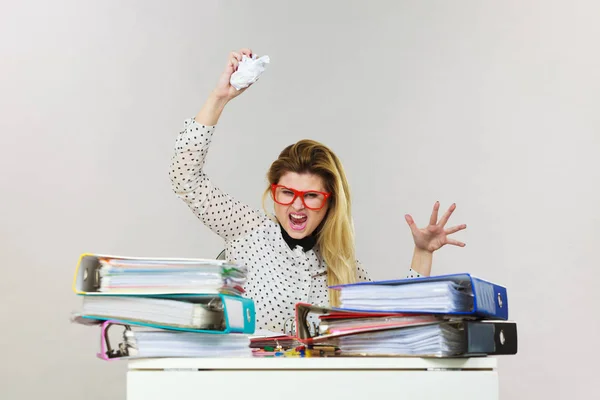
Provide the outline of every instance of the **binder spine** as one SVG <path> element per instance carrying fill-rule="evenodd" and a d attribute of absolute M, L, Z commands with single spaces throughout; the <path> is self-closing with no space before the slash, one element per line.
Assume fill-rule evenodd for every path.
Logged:
<path fill-rule="evenodd" d="M 465 352 L 467 356 L 484 355 L 512 355 L 517 354 L 518 349 L 517 330 L 516 323 L 503 321 L 494 322 L 474 321 L 465 321 L 464 326 L 466 347 Z"/>
<path fill-rule="evenodd" d="M 481 314 L 486 316 L 503 320 L 508 320 L 508 301 L 506 288 L 477 278 L 472 278 L 471 280 L 474 297 L 474 314 Z"/>
<path fill-rule="evenodd" d="M 252 334 L 255 330 L 255 305 L 253 299 L 236 296 L 221 294 L 220 296 L 223 304 L 226 324 L 226 333 L 237 333 Z"/>

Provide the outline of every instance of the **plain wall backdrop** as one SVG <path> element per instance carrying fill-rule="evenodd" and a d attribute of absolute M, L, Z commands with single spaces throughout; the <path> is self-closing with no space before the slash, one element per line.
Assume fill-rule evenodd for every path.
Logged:
<path fill-rule="evenodd" d="M 427 223 L 434 201 L 439 200 L 443 211 L 454 201 L 458 206 L 448 225 L 467 223 L 468 229 L 453 236 L 468 243 L 465 248 L 446 246 L 434 254 L 433 273 L 469 272 L 508 286 L 511 319 L 518 321 L 519 355 L 499 359 L 501 398 L 584 399 L 597 392 L 598 320 L 598 267 L 600 154 L 598 96 L 600 90 L 599 1 L 237 1 L 2 1 L 0 8 L 0 214 L 1 398 L 124 399 L 126 362 L 107 363 L 94 358 L 99 344 L 98 330 L 69 322 L 81 301 L 70 288 L 79 253 L 90 252 L 145 256 L 215 257 L 224 245 L 171 192 L 168 170 L 175 139 L 185 119 L 194 116 L 215 84 L 230 51 L 248 47 L 272 60 L 261 80 L 227 107 L 218 125 L 205 167 L 215 182 L 242 201 L 259 208 L 267 169 L 283 147 L 305 137 L 315 139 L 331 147 L 343 161 L 352 188 L 358 257 L 376 280 L 401 277 L 411 260 L 413 241 L 403 215 L 410 212 L 421 227 Z"/>

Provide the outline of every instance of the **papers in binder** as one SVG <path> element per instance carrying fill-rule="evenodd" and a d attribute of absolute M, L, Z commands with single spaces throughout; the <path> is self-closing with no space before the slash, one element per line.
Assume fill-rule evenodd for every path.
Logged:
<path fill-rule="evenodd" d="M 499 321 L 495 322 L 473 321 L 440 321 L 432 324 L 404 328 L 371 332 L 339 337 L 335 339 L 340 350 L 340 355 L 356 356 L 360 355 L 369 356 L 407 356 L 430 357 L 471 357 L 476 356 L 517 354 L 517 341 L 516 326 L 515 322 Z"/>
<path fill-rule="evenodd" d="M 420 315 L 397 313 L 392 314 L 375 312 L 363 313 L 317 306 L 305 303 L 297 303 L 295 307 L 296 315 L 295 314 L 296 333 L 298 340 L 306 344 L 331 343 L 331 339 L 342 336 L 359 334 L 365 332 L 370 332 L 428 324 L 436 322 L 440 319 L 433 315 Z M 315 333 L 310 329 L 311 321 L 317 315 L 319 322 Z"/>
<path fill-rule="evenodd" d="M 429 310 L 432 312 L 445 313 L 472 309 L 473 297 L 463 290 L 460 284 L 450 281 L 444 282 L 423 282 L 418 285 L 406 285 L 396 286 L 386 285 L 360 286 L 348 287 L 341 290 L 341 308 L 380 311 L 385 311 L 401 309 L 405 311 Z"/>
<path fill-rule="evenodd" d="M 422 356 L 448 356 L 461 354 L 465 352 L 461 334 L 457 327 L 447 324 L 435 324 L 374 332 L 340 337 L 337 339 L 341 354 L 366 354 L 374 356 L 389 355 Z"/>
<path fill-rule="evenodd" d="M 375 328 L 382 329 L 396 328 L 413 324 L 432 322 L 436 321 L 435 317 L 427 315 L 414 315 L 400 314 L 396 316 L 392 315 L 367 318 L 368 317 L 358 318 L 355 317 L 335 319 L 326 319 L 320 318 L 320 322 L 318 326 L 319 335 L 340 334 L 367 331 L 371 330 Z"/>
<path fill-rule="evenodd" d="M 129 358 L 182 357 L 250 357 L 253 353 L 249 346 L 249 336 L 244 334 L 214 335 L 202 333 L 161 330 L 139 327 L 108 320 L 102 324 L 101 349 L 97 356 L 105 360 Z M 116 346 L 108 333 L 116 327 L 120 327 L 123 331 L 121 337 Z"/>
<path fill-rule="evenodd" d="M 243 287 L 246 280 L 247 271 L 245 267 L 223 260 L 171 258 L 128 257 L 93 254 L 82 254 L 77 265 L 73 285 L 73 289 L 76 293 L 94 295 L 131 294 L 198 293 L 211 294 L 222 293 L 239 295 L 244 292 Z"/>
<path fill-rule="evenodd" d="M 213 333 L 228 333 L 232 332 L 249 333 L 254 332 L 255 314 L 254 303 L 251 299 L 226 295 L 199 295 L 195 296 L 179 295 L 174 295 L 169 297 L 121 296 L 84 296 L 82 305 L 81 318 L 100 321 L 111 320 L 166 329 Z M 76 322 L 83 322 L 80 317 Z"/>

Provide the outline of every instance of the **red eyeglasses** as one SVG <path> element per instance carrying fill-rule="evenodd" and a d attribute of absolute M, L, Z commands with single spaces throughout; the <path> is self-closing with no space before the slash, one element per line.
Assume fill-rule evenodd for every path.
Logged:
<path fill-rule="evenodd" d="M 276 203 L 283 205 L 289 205 L 293 203 L 297 197 L 300 197 L 305 207 L 311 210 L 319 210 L 325 206 L 327 200 L 331 195 L 330 193 L 317 191 L 299 191 L 282 185 L 272 184 L 271 186 L 273 198 Z"/>

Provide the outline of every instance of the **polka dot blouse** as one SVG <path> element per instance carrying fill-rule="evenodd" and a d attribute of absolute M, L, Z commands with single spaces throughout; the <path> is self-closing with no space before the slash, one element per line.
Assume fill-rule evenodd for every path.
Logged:
<path fill-rule="evenodd" d="M 203 126 L 191 118 L 184 121 L 184 129 L 178 134 L 169 174 L 175 194 L 184 201 L 197 217 L 209 228 L 225 240 L 226 259 L 248 267 L 248 279 L 245 286 L 246 296 L 254 299 L 256 307 L 256 328 L 282 332 L 289 330 L 296 303 L 303 302 L 325 306 L 329 306 L 327 286 L 327 267 L 316 245 L 306 252 L 300 245 L 292 249 L 283 238 L 280 225 L 263 212 L 241 203 L 217 187 L 203 171 L 206 155 L 216 126 Z M 359 281 L 370 281 L 369 277 L 365 270 L 358 264 L 357 276 Z M 408 276 L 419 276 L 415 271 L 409 269 Z"/>

